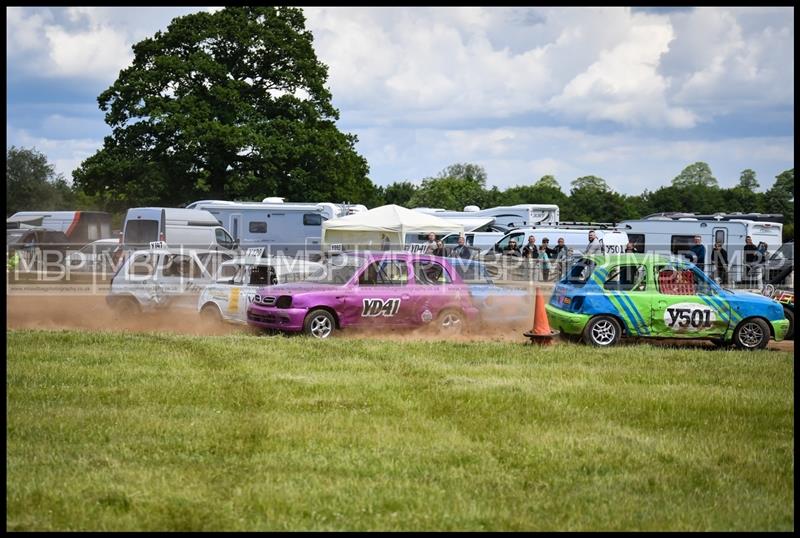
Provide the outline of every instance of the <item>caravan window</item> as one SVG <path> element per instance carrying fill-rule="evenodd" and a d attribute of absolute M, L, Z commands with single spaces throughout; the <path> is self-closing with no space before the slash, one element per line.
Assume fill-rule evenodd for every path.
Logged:
<path fill-rule="evenodd" d="M 155 220 L 129 220 L 125 228 L 124 244 L 146 244 L 152 241 L 157 241 L 159 237 L 159 222 Z"/>
<path fill-rule="evenodd" d="M 267 223 L 262 221 L 254 221 L 249 223 L 249 229 L 248 227 L 250 233 L 267 233 Z"/>
<path fill-rule="evenodd" d="M 310 226 L 320 226 L 322 223 L 322 216 L 319 214 L 303 214 L 303 224 Z"/>
<path fill-rule="evenodd" d="M 628 233 L 628 239 L 632 242 L 637 253 L 646 253 L 645 246 L 646 248 L 645 238 L 645 234 L 634 234 Z"/>
<path fill-rule="evenodd" d="M 691 248 L 694 244 L 694 235 L 673 235 L 671 238 L 671 253 L 677 255 L 683 256 L 687 254 L 691 251 Z"/>

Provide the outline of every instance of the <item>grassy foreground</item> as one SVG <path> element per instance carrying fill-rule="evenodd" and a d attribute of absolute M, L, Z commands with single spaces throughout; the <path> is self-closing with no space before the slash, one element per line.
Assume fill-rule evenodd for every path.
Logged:
<path fill-rule="evenodd" d="M 353 339 L 312 342 L 304 338 L 235 336 L 203 337 L 151 334 L 7 331 L 7 530 L 381 530 L 550 530 L 793 530 L 793 355 L 782 352 L 745 352 L 628 346 L 602 352 L 571 343 L 543 350 L 518 343 L 405 342 Z"/>

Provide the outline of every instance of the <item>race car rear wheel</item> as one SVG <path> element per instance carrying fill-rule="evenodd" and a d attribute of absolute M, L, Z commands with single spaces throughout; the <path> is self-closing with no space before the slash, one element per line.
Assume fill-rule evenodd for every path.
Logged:
<path fill-rule="evenodd" d="M 794 332 L 794 315 L 793 310 L 784 305 L 784 315 L 787 320 L 789 320 L 789 328 L 785 337 L 786 340 L 793 340 Z"/>
<path fill-rule="evenodd" d="M 449 334 L 460 334 L 464 331 L 466 322 L 464 316 L 459 310 L 449 309 L 442 312 L 439 316 L 437 322 L 438 328 L 443 332 Z"/>
<path fill-rule="evenodd" d="M 618 343 L 621 337 L 622 330 L 618 321 L 612 317 L 608 316 L 598 316 L 591 319 L 587 324 L 584 330 L 583 339 L 586 344 L 601 347 L 607 347 L 612 346 Z"/>
<path fill-rule="evenodd" d="M 220 324 L 223 320 L 222 314 L 217 306 L 213 304 L 208 304 L 203 306 L 200 312 L 200 316 L 202 320 L 211 324 Z"/>
<path fill-rule="evenodd" d="M 733 339 L 735 346 L 740 349 L 762 349 L 766 347 L 770 338 L 770 330 L 767 322 L 759 318 L 748 318 L 741 322 L 734 332 Z"/>
<path fill-rule="evenodd" d="M 133 297 L 121 297 L 114 302 L 113 310 L 116 317 L 121 318 L 125 318 L 138 315 L 142 312 L 138 302 Z"/>
<path fill-rule="evenodd" d="M 304 323 L 304 333 L 315 338 L 324 339 L 329 338 L 333 333 L 336 327 L 334 318 L 332 314 L 326 310 L 322 309 L 317 309 L 310 312 L 306 317 Z"/>

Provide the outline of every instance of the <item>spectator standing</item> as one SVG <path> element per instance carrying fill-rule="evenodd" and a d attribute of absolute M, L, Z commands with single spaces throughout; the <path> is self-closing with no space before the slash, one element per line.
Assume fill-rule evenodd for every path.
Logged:
<path fill-rule="evenodd" d="M 517 246 L 516 240 L 512 239 L 509 242 L 507 247 L 503 250 L 502 255 L 507 256 L 520 257 L 521 255 L 520 251 Z"/>
<path fill-rule="evenodd" d="M 522 249 L 522 257 L 527 258 L 535 259 L 539 257 L 539 250 L 535 243 L 535 238 L 532 234 L 528 239 L 527 245 Z"/>
<path fill-rule="evenodd" d="M 700 270 L 705 272 L 705 259 L 706 251 L 705 247 L 702 243 L 702 237 L 697 234 L 694 238 L 694 245 L 690 248 L 690 252 L 687 256 L 688 259 L 697 266 Z"/>
<path fill-rule="evenodd" d="M 635 246 L 632 241 L 628 241 L 625 250 L 626 253 L 637 253 L 636 247 Z"/>
<path fill-rule="evenodd" d="M 439 256 L 444 257 L 446 254 L 444 246 L 442 241 L 440 240 L 436 240 L 435 243 L 435 247 L 431 253 L 435 256 Z"/>
<path fill-rule="evenodd" d="M 539 258 L 539 262 L 541 266 L 542 276 L 542 280 L 546 281 L 549 280 L 550 268 L 549 257 L 547 252 L 547 248 L 543 239 L 543 243 L 540 247 Z"/>
<path fill-rule="evenodd" d="M 436 235 L 432 232 L 428 234 L 428 240 L 425 244 L 424 253 L 427 254 L 433 254 L 433 252 L 436 248 Z"/>
<path fill-rule="evenodd" d="M 756 263 L 757 257 L 757 247 L 753 244 L 751 236 L 746 236 L 745 241 L 746 243 L 743 249 L 744 253 L 745 275 L 748 279 L 752 277 Z"/>
<path fill-rule="evenodd" d="M 471 253 L 469 248 L 465 245 L 465 241 L 464 236 L 459 236 L 458 241 L 458 245 L 453 248 L 451 255 L 454 257 L 465 259 L 471 259 Z"/>
<path fill-rule="evenodd" d="M 588 235 L 589 243 L 586 248 L 585 255 L 599 254 L 605 254 L 605 248 L 602 239 L 597 238 L 595 230 L 591 230 Z"/>
<path fill-rule="evenodd" d="M 556 247 L 553 250 L 554 254 L 550 257 L 557 258 L 561 255 L 562 251 L 564 252 L 564 256 L 566 256 L 566 249 L 565 242 L 564 238 L 558 238 Z"/>
<path fill-rule="evenodd" d="M 549 242 L 549 238 L 543 238 L 542 240 L 542 244 L 545 248 L 546 253 L 548 257 L 548 259 L 554 259 L 556 255 L 556 249 L 554 248 L 550 248 Z"/>
<path fill-rule="evenodd" d="M 722 246 L 722 242 L 716 242 L 712 251 L 712 263 L 716 270 L 717 275 L 719 279 L 719 283 L 724 286 L 728 284 L 728 262 L 727 251 Z"/>
<path fill-rule="evenodd" d="M 564 238 L 558 238 L 556 247 L 554 248 L 555 254 L 557 275 L 555 279 L 560 280 L 566 272 L 567 268 L 568 252 L 569 252 L 565 244 Z"/>

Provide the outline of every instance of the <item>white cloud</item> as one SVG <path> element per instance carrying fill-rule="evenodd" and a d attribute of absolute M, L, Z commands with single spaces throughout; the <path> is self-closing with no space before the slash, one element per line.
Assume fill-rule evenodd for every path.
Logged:
<path fill-rule="evenodd" d="M 72 171 L 78 168 L 84 160 L 95 153 L 102 145 L 102 140 L 86 139 L 59 139 L 37 136 L 25 130 L 7 128 L 7 138 L 9 147 L 13 145 L 18 147 L 35 148 L 46 156 L 49 163 L 54 165 L 57 174 L 62 174 L 68 183 L 72 183 Z"/>

